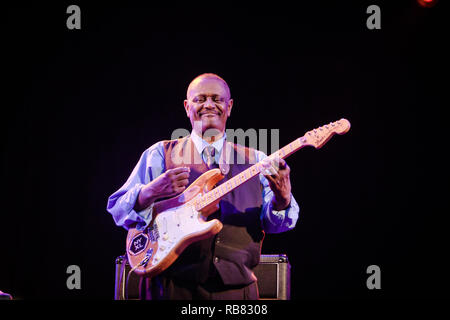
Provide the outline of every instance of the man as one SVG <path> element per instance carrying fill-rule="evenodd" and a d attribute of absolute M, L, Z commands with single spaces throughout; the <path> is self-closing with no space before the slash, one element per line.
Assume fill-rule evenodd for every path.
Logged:
<path fill-rule="evenodd" d="M 223 197 L 219 204 L 219 209 L 207 219 L 217 218 L 224 224 L 223 229 L 214 237 L 191 244 L 169 268 L 159 275 L 146 282 L 146 298 L 159 299 L 258 299 L 256 278 L 252 271 L 259 261 L 264 232 L 275 233 L 283 232 L 294 228 L 298 218 L 299 208 L 291 193 L 290 170 L 283 158 L 270 162 L 264 153 L 226 141 L 226 122 L 232 111 L 233 101 L 227 83 L 218 75 L 207 73 L 199 76 L 192 81 L 187 90 L 187 98 L 184 102 L 185 111 L 192 125 L 192 132 L 188 137 L 158 142 L 145 151 L 125 184 L 109 198 L 107 208 L 118 226 L 144 228 L 151 222 L 153 203 L 158 200 L 174 196 L 182 192 L 203 173 L 218 165 L 225 177 L 219 184 L 224 182 L 256 163 L 263 160 L 266 165 L 266 174 L 251 179 Z M 186 153 L 191 161 L 183 160 Z M 196 155 L 201 160 L 192 162 Z"/>

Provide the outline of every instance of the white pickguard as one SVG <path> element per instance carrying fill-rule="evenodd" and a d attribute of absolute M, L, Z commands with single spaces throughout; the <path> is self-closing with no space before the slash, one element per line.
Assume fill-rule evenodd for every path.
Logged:
<path fill-rule="evenodd" d="M 205 219 L 200 212 L 196 211 L 192 206 L 179 206 L 181 207 L 172 208 L 158 214 L 154 222 L 157 226 L 159 235 L 158 242 L 158 249 L 154 256 L 152 265 L 155 266 L 163 260 L 168 254 L 174 248 L 183 240 L 188 237 L 197 233 L 202 233 L 208 230 L 214 222 L 206 222 Z"/>

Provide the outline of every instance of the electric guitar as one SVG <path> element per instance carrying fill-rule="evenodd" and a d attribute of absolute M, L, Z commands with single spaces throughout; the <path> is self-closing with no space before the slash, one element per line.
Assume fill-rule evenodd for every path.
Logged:
<path fill-rule="evenodd" d="M 214 189 L 216 183 L 225 178 L 219 169 L 213 169 L 204 173 L 197 179 L 183 192 L 175 197 L 154 203 L 151 222 L 143 231 L 133 228 L 129 229 L 126 242 L 126 249 L 129 262 L 132 268 L 130 272 L 134 272 L 141 276 L 152 277 L 167 269 L 179 256 L 187 246 L 194 242 L 211 237 L 220 232 L 223 226 L 219 220 L 215 219 L 207 221 L 207 216 L 218 209 L 218 203 L 222 197 L 247 181 L 265 170 L 265 165 L 260 161 Z M 304 147 L 309 146 L 320 148 L 335 134 L 344 134 L 350 130 L 350 122 L 344 118 L 308 132 L 304 135 L 272 154 L 267 158 L 285 158 Z"/>

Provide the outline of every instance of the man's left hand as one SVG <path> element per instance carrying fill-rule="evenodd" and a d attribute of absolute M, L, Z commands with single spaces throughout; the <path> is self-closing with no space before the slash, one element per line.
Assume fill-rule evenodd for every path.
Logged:
<path fill-rule="evenodd" d="M 291 191 L 290 174 L 290 169 L 285 160 L 281 158 L 267 158 L 263 160 L 263 164 L 265 167 L 264 176 L 268 179 L 270 187 L 274 194 L 274 197 L 272 201 L 273 209 L 279 211 L 285 209 L 289 206 L 290 202 Z"/>

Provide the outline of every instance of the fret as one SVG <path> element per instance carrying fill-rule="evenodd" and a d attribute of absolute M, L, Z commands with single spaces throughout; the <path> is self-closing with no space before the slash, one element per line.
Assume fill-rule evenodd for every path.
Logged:
<path fill-rule="evenodd" d="M 284 156 L 286 157 L 291 154 L 291 150 L 290 150 L 289 146 L 287 146 L 283 148 L 284 150 Z"/>
<path fill-rule="evenodd" d="M 295 140 L 291 143 L 292 147 L 292 150 L 295 151 L 296 151 L 297 147 L 298 149 L 299 139 L 297 139 Z"/>

